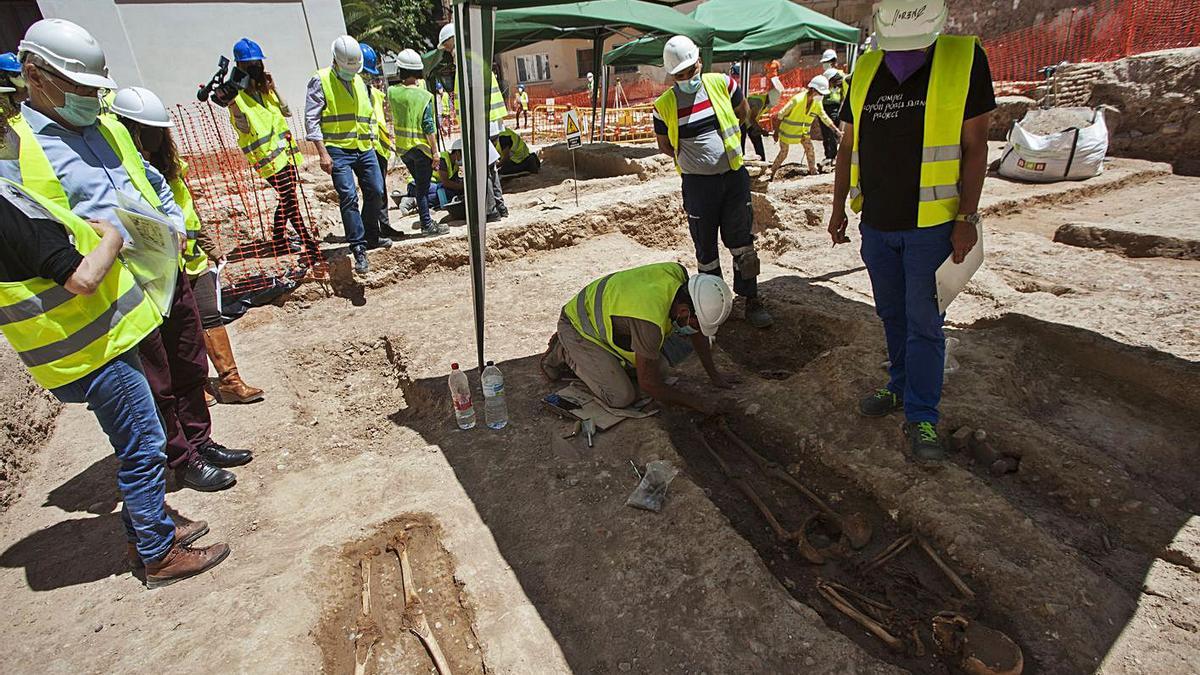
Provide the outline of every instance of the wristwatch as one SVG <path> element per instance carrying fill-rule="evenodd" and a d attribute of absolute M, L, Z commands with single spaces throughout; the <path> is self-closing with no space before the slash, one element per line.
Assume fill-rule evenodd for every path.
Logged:
<path fill-rule="evenodd" d="M 956 217 L 956 222 L 965 222 L 973 226 L 978 227 L 982 221 L 982 217 L 978 212 L 970 214 L 958 214 Z"/>

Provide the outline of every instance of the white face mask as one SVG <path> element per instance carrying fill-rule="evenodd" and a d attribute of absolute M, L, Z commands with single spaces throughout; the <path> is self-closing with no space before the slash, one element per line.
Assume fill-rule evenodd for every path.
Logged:
<path fill-rule="evenodd" d="M 696 74 L 689 80 L 676 83 L 683 92 L 689 94 L 694 94 L 698 92 L 702 83 L 702 79 L 700 74 Z"/>

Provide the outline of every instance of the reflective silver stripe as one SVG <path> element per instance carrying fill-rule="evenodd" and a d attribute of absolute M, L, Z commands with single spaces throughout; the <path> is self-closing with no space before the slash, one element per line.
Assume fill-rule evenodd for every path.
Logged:
<path fill-rule="evenodd" d="M 497 110 L 505 107 L 505 104 L 503 100 L 499 100 L 489 106 L 489 110 Z"/>
<path fill-rule="evenodd" d="M 781 129 L 780 134 L 780 138 L 793 139 L 798 139 L 809 138 L 812 136 L 809 133 L 793 134 L 784 133 Z"/>
<path fill-rule="evenodd" d="M 929 202 L 955 198 L 959 197 L 959 189 L 957 184 L 920 188 L 919 199 L 922 202 Z"/>
<path fill-rule="evenodd" d="M 248 153 L 252 152 L 256 149 L 264 145 L 272 140 L 272 134 L 268 134 L 255 140 L 247 146 L 242 146 L 243 152 Z"/>
<path fill-rule="evenodd" d="M 595 322 L 588 316 L 586 301 L 587 287 L 578 293 L 576 299 L 576 311 L 579 317 L 581 327 L 586 335 L 599 340 L 606 341 L 606 330 L 603 325 L 602 316 L 602 310 L 603 290 L 608 282 L 612 275 L 608 275 L 600 280 L 597 286 L 594 306 L 595 312 L 594 316 L 599 320 Z M 600 323 L 599 332 L 594 323 Z"/>
<path fill-rule="evenodd" d="M 862 190 L 857 186 L 852 186 L 849 192 L 849 199 L 856 199 L 862 196 Z"/>
<path fill-rule="evenodd" d="M 927 147 L 923 149 L 922 162 L 928 162 L 948 161 L 961 159 L 961 145 L 948 145 L 946 146 L 939 146 Z"/>
<path fill-rule="evenodd" d="M 755 246 L 752 244 L 747 246 L 729 249 L 730 254 L 733 256 L 737 256 L 756 251 L 755 250 Z"/>
<path fill-rule="evenodd" d="M 85 348 L 93 342 L 107 334 L 127 315 L 137 309 L 144 297 L 141 288 L 135 284 L 130 289 L 117 299 L 117 301 L 89 323 L 70 335 L 57 342 L 18 353 L 20 357 L 29 368 L 42 366 L 66 357 Z"/>
<path fill-rule="evenodd" d="M 603 300 L 604 290 L 612 275 L 609 275 L 600 280 L 595 293 L 593 305 L 594 311 L 593 317 L 599 338 L 602 342 L 608 342 L 607 330 L 603 316 Z"/>
<path fill-rule="evenodd" d="M 397 129 L 395 133 L 397 137 L 414 139 L 419 140 L 425 140 L 427 136 L 423 133 L 406 130 Z"/>
<path fill-rule="evenodd" d="M 787 125 L 796 126 L 801 126 L 810 125 L 814 119 L 811 117 L 807 120 L 802 122 L 800 121 L 795 121 L 786 118 L 780 121 L 780 127 Z"/>
<path fill-rule="evenodd" d="M 353 121 L 367 123 L 374 123 L 375 121 L 373 117 L 362 117 L 355 114 L 338 114 L 336 115 L 323 115 L 319 118 L 321 124 Z"/>
<path fill-rule="evenodd" d="M 720 269 L 720 261 L 719 256 L 718 258 L 708 263 L 703 263 L 698 261 L 698 268 L 697 268 L 699 272 L 708 272 Z"/>
<path fill-rule="evenodd" d="M 324 133 L 324 140 L 343 140 L 354 139 L 358 137 L 358 133 L 354 131 L 338 133 Z"/>
<path fill-rule="evenodd" d="M 851 156 L 851 165 L 859 165 L 859 153 L 857 150 L 853 150 Z"/>
<path fill-rule="evenodd" d="M 264 167 L 272 163 L 279 155 L 283 153 L 285 149 L 282 145 L 274 149 L 269 155 L 255 163 L 254 168 L 257 169 Z"/>
<path fill-rule="evenodd" d="M 48 312 L 72 299 L 76 296 L 61 285 L 56 285 L 35 295 L 10 305 L 0 307 L 0 325 L 6 325 L 28 319 Z"/>

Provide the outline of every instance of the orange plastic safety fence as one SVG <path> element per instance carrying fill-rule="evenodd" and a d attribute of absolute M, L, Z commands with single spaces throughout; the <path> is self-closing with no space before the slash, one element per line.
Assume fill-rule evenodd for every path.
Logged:
<path fill-rule="evenodd" d="M 308 196 L 296 165 L 284 169 L 267 181 L 251 168 L 239 147 L 227 111 L 207 102 L 175 106 L 172 112 L 175 122 L 174 137 L 180 153 L 189 166 L 186 182 L 193 196 L 195 209 L 211 245 L 210 259 L 220 255 L 227 263 L 221 276 L 225 291 L 240 294 L 268 288 L 281 279 L 298 279 L 304 275 L 304 265 L 320 267 L 319 236 Z M 294 121 L 289 120 L 294 138 L 302 138 Z"/>

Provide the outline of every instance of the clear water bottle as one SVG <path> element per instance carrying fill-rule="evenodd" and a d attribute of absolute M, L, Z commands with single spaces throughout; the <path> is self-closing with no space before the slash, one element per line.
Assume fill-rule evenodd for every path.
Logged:
<path fill-rule="evenodd" d="M 476 416 L 472 401 L 472 395 L 469 381 L 465 373 L 459 369 L 459 363 L 452 363 L 452 371 L 448 379 L 448 383 L 452 398 L 452 403 L 459 428 L 465 430 L 474 428 L 476 424 Z"/>
<path fill-rule="evenodd" d="M 502 429 L 508 424 L 508 416 L 504 393 L 504 380 L 501 371 L 495 366 L 493 361 L 488 361 L 481 377 L 485 401 L 485 419 L 488 427 L 494 429 Z"/>

